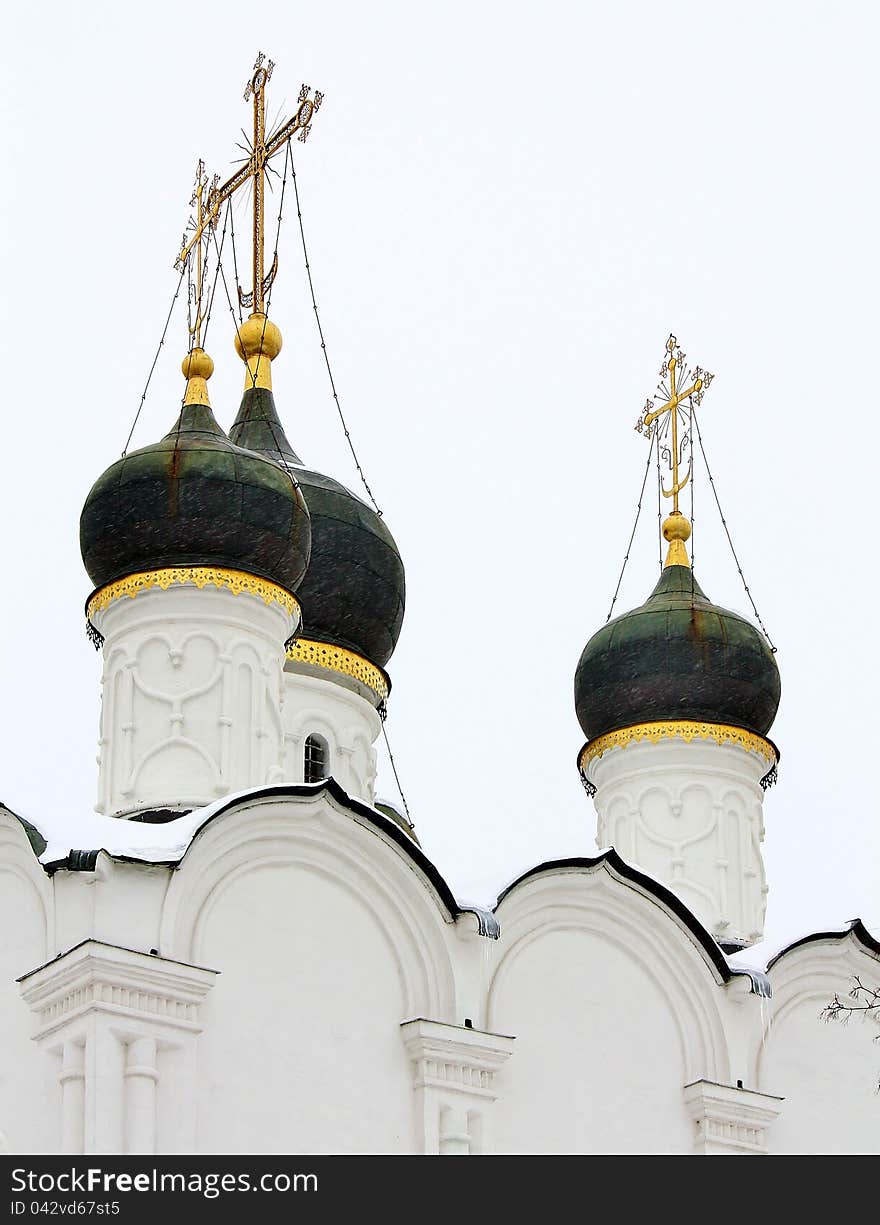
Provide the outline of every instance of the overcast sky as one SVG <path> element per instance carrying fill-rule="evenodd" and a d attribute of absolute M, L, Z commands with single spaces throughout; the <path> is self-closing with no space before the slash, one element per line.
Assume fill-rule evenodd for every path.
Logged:
<path fill-rule="evenodd" d="M 389 734 L 421 844 L 460 897 L 486 903 L 517 873 L 548 858 L 595 853 L 595 814 L 575 770 L 582 738 L 573 709 L 572 677 L 582 646 L 605 619 L 632 524 L 644 463 L 644 442 L 633 430 L 670 331 L 716 379 L 700 413 L 705 445 L 748 582 L 778 651 L 784 694 L 772 735 L 782 751 L 779 783 L 765 799 L 768 934 L 792 934 L 858 916 L 880 930 L 878 778 L 876 341 L 878 332 L 877 6 L 867 3 L 389 3 L 260 4 L 146 5 L 57 2 L 14 7 L 7 15 L 2 81 L 6 114 L 4 250 L 5 440 L 0 512 L 3 545 L 0 799 L 44 828 L 83 846 L 95 797 L 100 660 L 85 638 L 82 605 L 90 589 L 78 551 L 78 513 L 91 484 L 124 447 L 177 281 L 173 266 L 198 156 L 226 178 L 252 112 L 241 96 L 258 49 L 275 59 L 268 115 L 290 115 L 303 80 L 326 95 L 309 142 L 294 149 L 314 278 L 338 388 L 363 465 L 407 566 L 407 615 L 391 671 Z M 272 313 L 285 338 L 273 371 L 277 403 L 293 445 L 308 464 L 359 487 L 328 389 L 307 291 L 294 210 L 286 205 Z M 695 570 L 710 599 L 745 613 L 750 610 L 698 463 L 695 490 Z M 187 326 L 175 315 L 132 445 L 150 444 L 169 429 L 180 402 Z M 231 425 L 243 385 L 226 304 L 216 305 L 206 344 L 217 366 L 209 389 L 220 424 Z M 617 610 L 643 602 L 658 572 L 656 484 L 651 487 Z M 394 795 L 393 777 L 383 764 L 379 792 Z M 236 212 L 240 236 L 248 230 L 244 199 Z"/>

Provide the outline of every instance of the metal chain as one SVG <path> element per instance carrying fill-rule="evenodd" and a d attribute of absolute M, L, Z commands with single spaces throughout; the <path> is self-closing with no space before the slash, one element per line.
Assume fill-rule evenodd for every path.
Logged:
<path fill-rule="evenodd" d="M 149 372 L 143 393 L 122 453 L 122 458 L 126 458 L 129 446 L 148 392 L 149 387 L 157 362 L 167 334 L 174 308 L 184 277 L 190 275 L 190 260 L 186 259 L 181 269 L 180 275 L 165 323 L 160 341 Z M 213 306 L 213 300 L 217 284 L 217 277 L 220 267 L 218 257 L 218 268 L 215 274 L 214 283 L 205 320 L 203 343 L 206 338 Z M 219 251 L 222 251 L 222 246 L 225 241 L 226 222 L 224 222 L 222 239 Z M 187 299 L 188 321 L 191 325 L 189 293 Z M 181 406 L 185 396 L 185 390 L 181 400 Z M 178 438 L 180 423 L 178 418 Z"/>
<path fill-rule="evenodd" d="M 298 221 L 311 299 L 323 354 L 333 397 L 339 418 L 360 479 L 377 514 L 382 518 L 382 512 L 377 503 L 368 483 L 354 447 L 346 421 L 342 411 L 328 355 L 327 348 L 318 310 L 305 236 L 295 167 L 291 159 L 292 177 L 296 200 Z"/>
<path fill-rule="evenodd" d="M 411 828 L 415 829 L 410 813 L 406 798 L 402 789 L 395 761 L 387 734 L 386 721 L 383 719 L 381 724 L 384 737 L 397 788 L 404 806 L 405 812 Z"/>
<path fill-rule="evenodd" d="M 708 463 L 697 418 L 696 412 L 693 412 L 693 419 L 699 445 L 721 521 L 740 577 L 758 623 L 773 653 L 777 650 L 761 618 L 740 564 L 722 508 L 712 473 Z"/>
<path fill-rule="evenodd" d="M 208 329 L 212 315 L 214 298 L 216 293 L 220 269 L 220 259 L 225 243 L 226 229 L 231 213 L 229 205 L 232 201 L 227 201 L 227 210 L 225 218 L 219 246 L 219 255 L 215 272 L 213 285 L 208 303 L 208 307 L 206 315 L 202 337 L 202 347 L 206 345 Z"/>
<path fill-rule="evenodd" d="M 228 202 L 229 208 L 228 213 L 230 220 L 231 243 L 232 247 L 234 274 L 237 290 L 239 289 L 240 283 L 237 266 L 237 256 L 234 227 L 234 214 L 231 207 L 232 201 L 232 197 L 230 197 Z M 243 322 L 240 303 L 239 304 L 239 322 Z"/>
<path fill-rule="evenodd" d="M 124 447 L 121 454 L 123 460 L 127 455 L 129 446 L 146 398 L 152 377 L 167 334 L 173 312 L 186 271 L 186 264 L 181 269 L 179 278 L 160 339 L 146 382 L 142 396 Z"/>
<path fill-rule="evenodd" d="M 642 507 L 642 502 L 651 463 L 654 441 L 652 437 L 649 441 L 648 457 L 638 502 L 635 520 L 621 569 L 617 584 L 606 619 L 606 624 L 611 618 L 614 606 L 618 597 L 623 577 L 636 531 Z"/>

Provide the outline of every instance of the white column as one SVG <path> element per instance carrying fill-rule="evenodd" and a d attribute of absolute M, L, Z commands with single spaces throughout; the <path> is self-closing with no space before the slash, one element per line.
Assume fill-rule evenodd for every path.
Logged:
<path fill-rule="evenodd" d="M 62 1066 L 60 1076 L 62 1099 L 62 1153 L 75 1155 L 84 1153 L 85 1081 L 85 1049 L 84 1040 L 70 1038 L 64 1041 L 62 1049 Z"/>
<path fill-rule="evenodd" d="M 440 1107 L 439 1148 L 439 1155 L 470 1155 L 470 1134 L 467 1108 L 462 1104 L 457 1105 L 445 1105 Z"/>
<path fill-rule="evenodd" d="M 124 1108 L 123 1085 L 124 1049 L 117 1026 L 110 1024 L 108 1016 L 88 1007 L 88 1034 L 85 1051 L 85 1110 L 84 1153 L 89 1154 L 121 1154 L 124 1150 Z M 80 997 L 84 1006 L 91 993 L 80 988 Z"/>
<path fill-rule="evenodd" d="M 596 788 L 594 800 L 598 817 L 598 846 L 614 846 L 623 857 L 672 889 L 719 942 L 745 946 L 762 939 L 767 888 L 760 846 L 763 836 L 763 791 L 759 782 L 771 766 L 759 753 L 730 742 L 672 736 L 655 742 L 646 739 L 611 748 L 588 764 L 588 779 Z"/>
<path fill-rule="evenodd" d="M 63 1150 L 72 1153 L 142 1154 L 192 1152 L 196 1135 L 196 1104 L 191 1085 L 181 1093 L 172 1085 L 173 1112 L 165 1102 L 165 1135 L 158 1134 L 160 1096 L 158 1053 L 176 1054 L 185 1075 L 196 1064 L 196 1040 L 201 1031 L 200 1008 L 217 975 L 213 971 L 166 960 L 89 939 L 22 978 L 21 992 L 37 1019 L 36 1042 L 55 1060 L 61 1051 L 61 1130 Z"/>
<path fill-rule="evenodd" d="M 125 1075 L 126 1154 L 154 1154 L 156 1150 L 157 1087 L 159 1078 L 157 1063 L 157 1043 L 155 1037 L 137 1037 L 128 1042 Z"/>

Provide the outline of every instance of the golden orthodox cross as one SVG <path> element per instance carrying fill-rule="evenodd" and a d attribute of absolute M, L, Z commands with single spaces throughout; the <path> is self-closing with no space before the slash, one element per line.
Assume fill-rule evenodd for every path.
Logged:
<path fill-rule="evenodd" d="M 277 271 L 277 254 L 267 275 L 264 269 L 264 201 L 265 177 L 269 161 L 298 132 L 298 140 L 305 141 L 309 133 L 312 118 L 321 105 L 324 96 L 316 90 L 313 99 L 309 99 L 310 87 L 302 85 L 296 114 L 267 139 L 265 112 L 265 89 L 275 65 L 260 52 L 255 62 L 254 72 L 245 90 L 245 100 L 253 99 L 253 138 L 248 161 L 222 185 L 212 187 L 207 194 L 206 208 L 200 208 L 193 236 L 183 245 L 175 265 L 180 267 L 197 244 L 200 251 L 202 234 L 208 226 L 216 224 L 220 207 L 241 187 L 253 179 L 253 289 L 247 293 L 239 291 L 240 305 L 251 307 L 254 314 L 264 314 L 265 297 Z"/>
<path fill-rule="evenodd" d="M 673 515 L 679 515 L 679 494 L 688 483 L 692 470 L 692 458 L 689 462 L 688 470 L 683 479 L 679 479 L 679 466 L 680 462 L 678 429 L 679 423 L 678 414 L 679 406 L 691 398 L 699 405 L 714 376 L 698 367 L 683 378 L 682 382 L 693 381 L 684 390 L 678 391 L 678 368 L 684 369 L 685 355 L 678 346 L 677 338 L 671 334 L 666 344 L 666 354 L 660 372 L 661 378 L 669 377 L 668 397 L 662 405 L 655 408 L 655 401 L 649 398 L 635 429 L 651 437 L 652 427 L 666 412 L 670 412 L 671 428 L 671 448 L 672 487 L 668 490 L 661 486 L 663 496 L 673 498 Z M 661 386 L 661 392 L 667 395 L 667 389 Z"/>
<path fill-rule="evenodd" d="M 208 180 L 203 160 L 198 161 L 194 190 L 189 204 L 195 210 L 195 214 L 190 220 L 190 226 L 195 232 L 197 236 L 190 245 L 190 250 L 195 244 L 196 256 L 196 267 L 191 299 L 193 306 L 192 322 L 188 325 L 193 348 L 201 348 L 202 327 L 205 320 L 205 311 L 203 305 L 203 295 L 205 271 L 205 262 L 203 245 L 205 228 L 209 223 L 206 212 L 206 201 L 209 194 Z M 211 183 L 210 191 L 216 190 L 220 177 L 215 175 Z M 184 233 L 184 245 L 188 237 Z"/>

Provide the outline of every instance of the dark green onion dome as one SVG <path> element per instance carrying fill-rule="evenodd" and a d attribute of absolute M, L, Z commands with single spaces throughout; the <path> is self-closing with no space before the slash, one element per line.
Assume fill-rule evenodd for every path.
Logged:
<path fill-rule="evenodd" d="M 578 719 L 588 741 L 617 729 L 648 722 L 682 720 L 728 724 L 766 737 L 780 702 L 781 684 L 775 658 L 765 638 L 743 617 L 710 603 L 687 565 L 667 565 L 649 599 L 641 606 L 609 622 L 590 639 L 581 656 L 575 676 L 575 700 Z"/>
<path fill-rule="evenodd" d="M 312 538 L 311 560 L 297 594 L 302 607 L 302 637 L 349 649 L 382 669 L 394 651 L 403 621 L 405 601 L 405 577 L 403 564 L 393 537 L 378 513 L 334 479 L 306 468 L 291 447 L 279 420 L 271 388 L 256 386 L 245 390 L 237 418 L 229 433 L 234 443 L 262 453 L 287 467 L 296 478 L 309 508 Z"/>
<path fill-rule="evenodd" d="M 209 405 L 205 380 L 214 364 L 195 349 L 192 358 L 184 362 L 184 372 L 190 374 L 186 400 L 176 424 L 160 442 L 128 454 L 111 465 L 97 480 L 86 499 L 80 522 L 81 552 L 85 568 L 97 588 L 131 574 L 170 567 L 215 566 L 245 571 L 295 591 L 307 567 L 310 547 L 310 524 L 305 502 L 289 473 L 265 456 L 232 444 L 216 421 Z"/>

